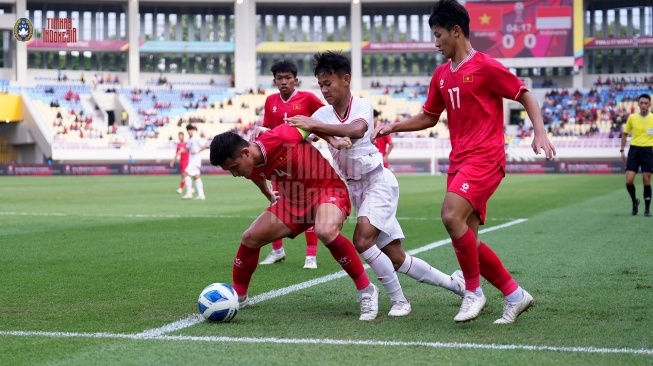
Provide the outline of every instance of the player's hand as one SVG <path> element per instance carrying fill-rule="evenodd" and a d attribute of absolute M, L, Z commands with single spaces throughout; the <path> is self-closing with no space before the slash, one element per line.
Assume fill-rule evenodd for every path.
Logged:
<path fill-rule="evenodd" d="M 384 155 L 383 158 L 383 162 L 384 166 L 388 164 L 389 160 L 387 155 Z"/>
<path fill-rule="evenodd" d="M 264 133 L 269 130 L 269 129 L 265 127 L 257 126 L 252 132 L 250 135 L 249 140 L 249 142 L 255 142 L 256 138 L 257 138 Z"/>
<path fill-rule="evenodd" d="M 170 164 L 171 169 L 174 165 L 174 161 L 171 161 Z"/>
<path fill-rule="evenodd" d="M 339 150 L 345 149 L 349 149 L 351 148 L 353 144 L 349 137 L 344 137 L 336 140 L 334 143 L 333 147 Z"/>
<path fill-rule="evenodd" d="M 270 191 L 271 195 L 269 199 L 270 199 L 270 203 L 273 204 L 279 199 L 280 195 L 278 191 L 276 190 L 272 190 Z"/>
<path fill-rule="evenodd" d="M 385 125 L 381 126 L 377 126 L 373 132 L 370 138 L 372 143 L 374 143 L 376 138 L 378 137 L 382 137 L 388 135 L 392 132 L 391 130 L 391 126 L 389 125 Z"/>
<path fill-rule="evenodd" d="M 621 157 L 622 161 L 626 162 L 624 161 L 626 161 L 626 157 L 625 152 L 622 151 L 621 153 Z"/>
<path fill-rule="evenodd" d="M 311 132 L 314 127 L 318 122 L 306 116 L 298 115 L 296 116 L 290 117 L 283 119 L 290 125 L 302 129 L 302 130 Z"/>
<path fill-rule="evenodd" d="M 536 155 L 540 154 L 543 149 L 545 154 L 547 160 L 551 160 L 556 154 L 555 148 L 549 139 L 546 133 L 538 134 L 536 133 L 533 139 L 531 146 Z"/>

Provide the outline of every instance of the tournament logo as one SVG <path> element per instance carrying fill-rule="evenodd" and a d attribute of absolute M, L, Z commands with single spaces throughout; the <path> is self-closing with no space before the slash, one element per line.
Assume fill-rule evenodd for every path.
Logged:
<path fill-rule="evenodd" d="M 33 26 L 30 20 L 26 18 L 21 18 L 14 24 L 14 33 L 13 31 L 15 37 L 17 41 L 25 42 L 29 41 L 32 37 L 33 33 Z"/>

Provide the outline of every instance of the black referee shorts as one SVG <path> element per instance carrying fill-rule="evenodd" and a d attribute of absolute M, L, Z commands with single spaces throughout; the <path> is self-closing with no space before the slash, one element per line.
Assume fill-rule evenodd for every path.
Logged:
<path fill-rule="evenodd" d="M 636 146 L 631 145 L 629 149 L 627 158 L 626 167 L 626 171 L 631 171 L 638 172 L 640 167 L 642 172 L 653 172 L 653 147 L 649 146 L 648 147 Z"/>

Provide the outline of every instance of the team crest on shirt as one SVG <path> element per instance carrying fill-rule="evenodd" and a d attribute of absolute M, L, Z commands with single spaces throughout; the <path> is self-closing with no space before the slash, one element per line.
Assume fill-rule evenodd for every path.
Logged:
<path fill-rule="evenodd" d="M 442 79 L 440 79 L 440 88 L 443 88 L 444 86 L 444 80 Z"/>
<path fill-rule="evenodd" d="M 474 81 L 473 74 L 467 74 L 463 76 L 463 83 L 472 83 Z"/>
<path fill-rule="evenodd" d="M 276 113 L 277 109 L 277 108 L 275 105 L 272 110 L 273 113 Z"/>
<path fill-rule="evenodd" d="M 282 163 L 287 160 L 287 155 L 285 154 L 283 154 L 279 156 L 275 159 L 277 163 Z"/>
<path fill-rule="evenodd" d="M 293 110 L 300 110 L 301 108 L 301 104 L 293 104 Z"/>

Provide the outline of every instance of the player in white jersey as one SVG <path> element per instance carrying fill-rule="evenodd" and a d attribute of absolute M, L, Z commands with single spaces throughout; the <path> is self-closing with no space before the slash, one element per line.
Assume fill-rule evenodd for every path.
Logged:
<path fill-rule="evenodd" d="M 329 149 L 340 173 L 347 181 L 351 199 L 357 213 L 357 223 L 354 234 L 353 242 L 357 250 L 372 269 L 390 295 L 392 306 L 389 316 L 407 316 L 411 311 L 410 304 L 404 295 L 395 271 L 404 273 L 418 281 L 442 287 L 452 291 L 460 296 L 464 295 L 464 280 L 459 270 L 449 277 L 422 260 L 406 254 L 401 244 L 405 237 L 396 217 L 399 195 L 398 183 L 393 173 L 383 166 L 383 157 L 370 138 L 373 131 L 373 106 L 369 100 L 353 97 L 350 90 L 351 70 L 350 60 L 339 52 L 316 53 L 314 72 L 323 95 L 329 105 L 321 108 L 310 117 L 298 116 L 287 118 L 289 124 L 310 131 L 323 138 L 330 144 Z"/>
<path fill-rule="evenodd" d="M 184 173 L 186 192 L 182 199 L 193 199 L 193 186 L 191 181 L 191 177 L 194 177 L 195 186 L 195 190 L 197 193 L 196 200 L 205 200 L 203 184 L 201 177 L 201 159 L 200 152 L 206 149 L 206 145 L 203 142 L 200 137 L 196 135 L 197 129 L 194 125 L 188 124 L 186 128 L 189 135 L 189 139 L 187 142 L 187 148 L 190 154 L 188 165 Z"/>

